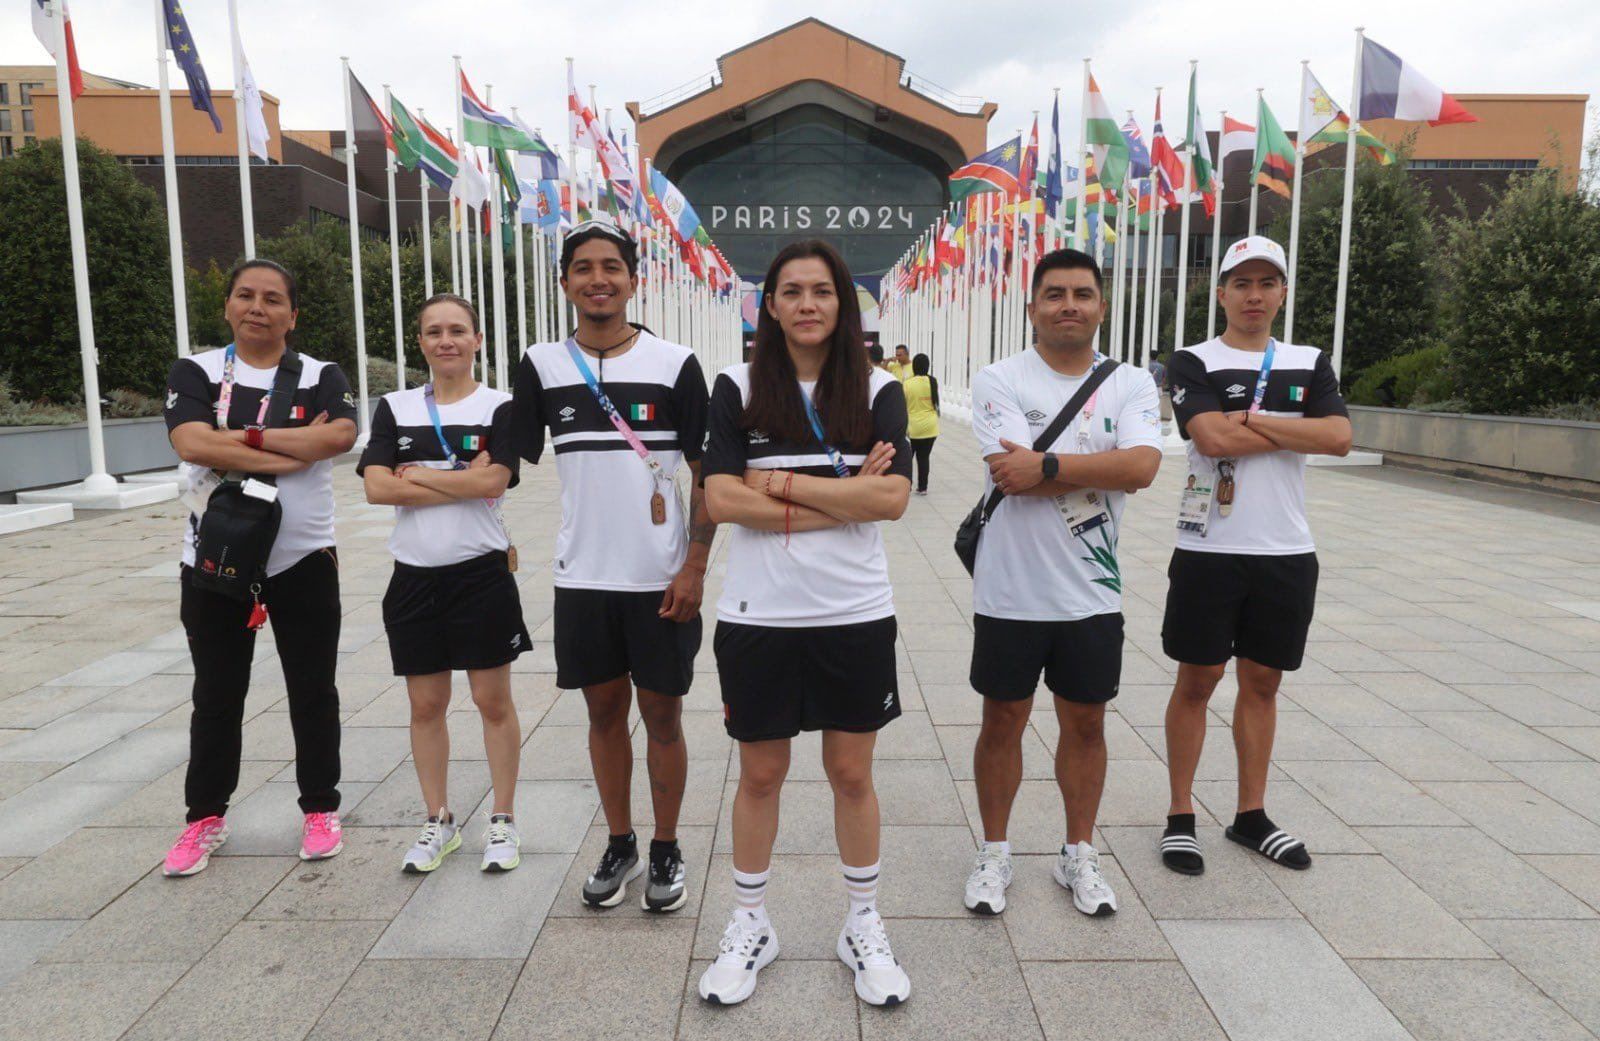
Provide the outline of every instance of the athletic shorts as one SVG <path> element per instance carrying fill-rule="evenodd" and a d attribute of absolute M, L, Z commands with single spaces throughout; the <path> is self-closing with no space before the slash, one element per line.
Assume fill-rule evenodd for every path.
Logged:
<path fill-rule="evenodd" d="M 563 689 L 579 689 L 630 676 L 635 687 L 668 696 L 681 697 L 690 690 L 694 661 L 702 640 L 702 622 L 699 616 L 680 624 L 659 617 L 665 590 L 636 592 L 555 587 L 554 594 L 554 646 L 557 668 L 557 685 Z"/>
<path fill-rule="evenodd" d="M 418 567 L 397 562 L 381 607 L 395 675 L 424 675 L 455 670 L 493 669 L 508 664 L 532 645 L 524 624 L 518 590 L 504 551 L 495 551 L 460 563 L 438 567 Z"/>
<path fill-rule="evenodd" d="M 1168 567 L 1169 585 L 1162 631 L 1163 649 L 1167 656 L 1183 664 L 1219 665 L 1236 656 L 1270 667 L 1291 672 L 1301 666 L 1313 613 L 1319 566 L 1315 553 L 1287 555 L 1255 555 L 1205 552 L 1176 549 Z"/>
<path fill-rule="evenodd" d="M 1033 697 L 1042 673 L 1047 687 L 1056 697 L 1078 704 L 1104 704 L 1117 696 L 1120 680 L 1125 620 L 1119 611 L 1070 621 L 1040 621 L 1000 619 L 979 614 L 974 617 L 974 639 L 970 683 L 979 694 L 999 701 L 1015 701 Z"/>
<path fill-rule="evenodd" d="M 894 646 L 897 632 L 896 619 L 892 617 L 849 625 L 796 628 L 717 622 L 714 644 L 728 735 L 741 742 L 791 738 L 803 730 L 876 731 L 901 714 Z"/>

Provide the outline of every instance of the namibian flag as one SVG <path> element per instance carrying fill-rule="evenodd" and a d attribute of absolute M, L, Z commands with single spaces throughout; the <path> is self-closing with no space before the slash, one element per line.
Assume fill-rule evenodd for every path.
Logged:
<path fill-rule="evenodd" d="M 483 446 L 483 438 L 478 435 L 464 435 L 462 438 L 462 446 L 463 450 L 472 451 L 480 450 Z"/>
<path fill-rule="evenodd" d="M 655 404 L 633 404 L 628 407 L 628 418 L 634 421 L 645 422 L 654 420 L 656 413 Z"/>
<path fill-rule="evenodd" d="M 949 176 L 951 198 L 953 202 L 979 192 L 1000 191 L 1012 197 L 1021 194 L 1020 180 L 1022 149 L 1020 135 L 969 161 Z"/>

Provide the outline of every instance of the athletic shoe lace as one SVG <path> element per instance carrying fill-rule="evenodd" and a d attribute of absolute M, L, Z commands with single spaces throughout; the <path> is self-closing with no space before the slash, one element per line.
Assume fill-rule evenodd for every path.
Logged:
<path fill-rule="evenodd" d="M 890 965 L 897 964 L 890 945 L 882 918 L 877 915 L 872 915 L 862 922 L 851 922 L 850 929 L 856 939 L 856 946 L 863 962 L 869 965 Z"/>
<path fill-rule="evenodd" d="M 175 849 L 179 849 L 187 853 L 199 851 L 204 851 L 218 825 L 217 819 L 207 818 L 188 825 L 175 844 Z"/>
<path fill-rule="evenodd" d="M 333 813 L 316 812 L 306 815 L 306 835 L 321 838 L 326 838 L 332 835 L 335 828 L 336 817 Z"/>
<path fill-rule="evenodd" d="M 627 851 L 609 845 L 602 856 L 601 860 L 592 877 L 599 879 L 609 878 L 618 874 L 628 857 Z"/>
<path fill-rule="evenodd" d="M 1086 855 L 1077 859 L 1076 866 L 1076 881 L 1079 887 L 1087 890 L 1095 896 L 1109 896 L 1111 891 L 1102 872 L 1097 851 L 1092 851 Z"/>
<path fill-rule="evenodd" d="M 511 822 L 502 820 L 491 820 L 487 830 L 486 839 L 486 845 L 510 844 L 512 840 Z"/>
<path fill-rule="evenodd" d="M 430 847 L 441 844 L 443 821 L 431 817 L 424 825 L 420 833 L 416 845 Z"/>
<path fill-rule="evenodd" d="M 968 881 L 969 885 L 988 887 L 997 887 L 1005 885 L 1003 869 L 1008 862 L 1006 855 L 998 850 L 984 848 L 979 850 L 975 867 Z"/>
<path fill-rule="evenodd" d="M 719 941 L 718 962 L 731 961 L 741 963 L 749 959 L 761 937 L 761 931 L 749 927 L 736 916 L 729 923 Z"/>
<path fill-rule="evenodd" d="M 670 885 L 675 881 L 678 867 L 683 861 L 678 851 L 674 850 L 660 857 L 652 856 L 650 863 L 650 875 L 652 883 Z"/>

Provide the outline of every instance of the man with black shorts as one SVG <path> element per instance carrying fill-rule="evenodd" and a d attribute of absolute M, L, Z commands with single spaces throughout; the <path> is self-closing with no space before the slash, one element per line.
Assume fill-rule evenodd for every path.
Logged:
<path fill-rule="evenodd" d="M 1300 668 L 1314 607 L 1318 565 L 1303 503 L 1306 454 L 1346 455 L 1353 434 L 1330 360 L 1317 348 L 1277 342 L 1270 331 L 1286 296 L 1286 264 L 1282 247 L 1266 237 L 1252 236 L 1231 245 L 1221 264 L 1218 298 L 1227 320 L 1220 337 L 1174 352 L 1169 371 L 1172 406 L 1187 449 L 1188 474 L 1179 507 L 1177 545 L 1168 569 L 1170 582 L 1162 633 L 1164 653 L 1180 664 L 1165 723 L 1171 795 L 1168 823 L 1161 842 L 1163 863 L 1176 872 L 1198 876 L 1205 868 L 1190 794 L 1205 738 L 1208 701 L 1231 659 L 1237 658 L 1238 692 L 1232 724 L 1238 764 L 1238 812 L 1224 835 L 1282 866 L 1304 870 L 1312 862 L 1304 843 L 1273 823 L 1263 809 L 1276 720 L 1276 698 L 1283 672 Z"/>
<path fill-rule="evenodd" d="M 558 687 L 583 690 L 590 720 L 589 751 L 610 834 L 609 846 L 583 887 L 582 900 L 594 907 L 613 907 L 626 898 L 626 885 L 644 871 L 632 828 L 630 794 L 633 760 L 628 720 L 635 690 L 645 730 L 655 832 L 649 853 L 649 879 L 640 903 L 649 911 L 676 911 L 686 900 L 683 857 L 676 843 L 676 828 L 687 775 L 687 754 L 681 730 L 681 698 L 688 692 L 702 631 L 699 609 L 714 526 L 706 514 L 698 479 L 709 395 L 700 365 L 689 348 L 662 340 L 625 320 L 627 303 L 637 288 L 638 253 L 634 241 L 610 222 L 592 221 L 576 226 L 565 238 L 560 259 L 561 284 L 578 317 L 572 340 L 528 346 L 515 374 L 514 407 L 521 456 L 537 463 L 548 431 L 561 480 L 562 517 L 552 567 L 555 588 L 554 635 Z M 693 475 L 687 530 L 674 472 L 685 462 Z"/>
<path fill-rule="evenodd" d="M 973 426 L 990 473 L 984 500 L 997 488 L 1004 493 L 980 537 L 974 573 L 974 646 L 970 683 L 984 698 L 982 724 L 974 752 L 974 772 L 984 839 L 966 886 L 965 907 L 982 914 L 1001 914 L 1012 875 L 1007 825 L 1022 773 L 1022 741 L 1041 674 L 1053 695 L 1060 735 L 1054 763 L 1065 810 L 1065 839 L 1052 873 L 1084 914 L 1114 914 L 1118 903 L 1100 868 L 1092 836 L 1108 763 L 1103 728 L 1106 705 L 1119 691 L 1123 635 L 1117 537 L 1125 492 L 1149 486 L 1161 464 L 1159 396 L 1149 374 L 1098 355 L 1093 342 L 1105 311 L 1100 269 L 1089 255 L 1068 248 L 1045 255 L 1034 272 L 1028 313 L 1037 337 L 1032 348 L 982 369 L 973 381 Z M 1047 451 L 1033 451 L 1034 443 L 1048 436 Z"/>

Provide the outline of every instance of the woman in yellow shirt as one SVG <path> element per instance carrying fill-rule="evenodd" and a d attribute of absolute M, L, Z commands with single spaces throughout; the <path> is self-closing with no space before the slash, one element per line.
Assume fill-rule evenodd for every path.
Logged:
<path fill-rule="evenodd" d="M 912 374 L 904 378 L 903 385 L 908 411 L 908 435 L 913 451 L 916 473 L 916 492 L 920 495 L 927 495 L 932 447 L 939 433 L 939 394 L 937 380 L 929 374 L 930 360 L 926 354 L 919 353 L 911 360 L 910 369 Z"/>

